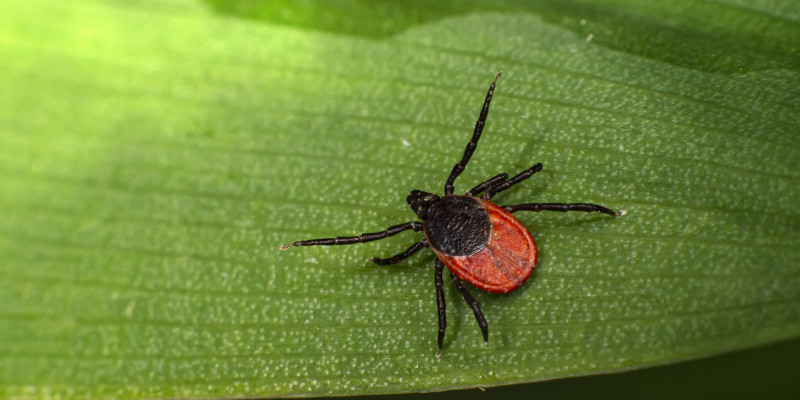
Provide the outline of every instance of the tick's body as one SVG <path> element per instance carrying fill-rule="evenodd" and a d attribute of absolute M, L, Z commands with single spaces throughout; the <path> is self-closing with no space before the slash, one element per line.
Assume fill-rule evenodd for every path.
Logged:
<path fill-rule="evenodd" d="M 442 198 L 429 212 L 423 226 L 427 242 L 437 256 L 454 275 L 485 291 L 496 293 L 507 293 L 519 287 L 527 280 L 534 268 L 537 257 L 536 244 L 527 229 L 505 209 L 488 201 L 469 196 L 450 195 Z"/>
<path fill-rule="evenodd" d="M 502 173 L 476 186 L 463 195 L 454 195 L 454 181 L 465 168 L 476 147 L 486 121 L 498 74 L 488 92 L 471 140 L 468 144 L 461 159 L 454 167 L 445 184 L 443 197 L 414 189 L 405 200 L 423 222 L 411 222 L 391 227 L 383 231 L 355 236 L 297 241 L 280 249 L 287 249 L 292 246 L 337 245 L 360 243 L 382 239 L 407 230 L 424 231 L 425 238 L 417 242 L 403 252 L 386 259 L 374 258 L 370 260 L 380 265 L 395 264 L 409 257 L 424 247 L 431 247 L 437 256 L 435 264 L 435 280 L 439 325 L 438 343 L 439 357 L 442 348 L 446 325 L 445 303 L 442 274 L 445 266 L 450 270 L 453 284 L 474 311 L 485 342 L 488 346 L 488 326 L 477 302 L 462 284 L 466 281 L 478 288 L 492 293 L 507 293 L 521 286 L 529 277 L 535 266 L 537 258 L 536 244 L 528 231 L 512 214 L 517 211 L 576 211 L 599 212 L 611 215 L 620 215 L 604 206 L 582 203 L 527 203 L 509 206 L 498 206 L 490 201 L 493 196 L 527 179 L 542 169 L 542 164 L 538 163 L 509 179 L 507 174 Z"/>

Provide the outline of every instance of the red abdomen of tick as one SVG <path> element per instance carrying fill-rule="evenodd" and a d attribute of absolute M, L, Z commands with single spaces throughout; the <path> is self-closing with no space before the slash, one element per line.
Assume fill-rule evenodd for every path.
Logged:
<path fill-rule="evenodd" d="M 514 290 L 522 285 L 530 276 L 535 266 L 537 259 L 537 250 L 535 242 L 526 227 L 519 222 L 513 215 L 501 207 L 483 199 L 475 198 L 485 208 L 491 222 L 491 230 L 487 245 L 481 250 L 471 255 L 465 256 L 453 256 L 433 248 L 438 258 L 458 277 L 485 291 L 496 293 L 506 293 Z"/>

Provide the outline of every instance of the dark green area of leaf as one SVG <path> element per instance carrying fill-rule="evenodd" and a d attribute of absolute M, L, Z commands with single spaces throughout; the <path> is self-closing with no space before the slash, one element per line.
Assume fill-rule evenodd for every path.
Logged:
<path fill-rule="evenodd" d="M 255 0 L 247 1 L 225 0 L 205 0 L 221 13 L 273 23 L 285 24 L 310 29 L 376 37 L 384 37 L 412 27 L 450 17 L 475 13 L 498 12 L 534 14 L 548 22 L 573 32 L 580 37 L 592 36 L 595 44 L 682 67 L 712 72 L 737 73 L 776 68 L 800 69 L 800 22 L 797 7 L 791 2 L 721 2 L 649 1 L 639 2 L 579 0 L 572 1 L 522 0 L 438 1 L 434 3 L 423 0 L 397 1 L 340 0 L 321 2 Z"/>
<path fill-rule="evenodd" d="M 633 400 L 645 398 L 652 400 L 673 400 L 677 398 L 685 400 L 732 399 L 757 399 L 761 398 L 795 400 L 800 390 L 800 384 L 796 378 L 796 372 L 800 366 L 800 339 L 761 348 L 721 355 L 716 357 L 651 368 L 639 369 L 623 373 L 580 377 L 527 384 L 443 392 L 435 394 L 422 394 L 359 396 L 347 397 L 365 400 L 390 400 L 443 399 L 480 400 L 500 398 L 538 398 L 552 400 L 592 399 L 597 400 Z"/>
<path fill-rule="evenodd" d="M 313 11 L 303 25 L 225 17 L 194 0 L 37 2 L 7 3 L 0 15 L 0 350 L 0 396 L 12 398 L 151 398 L 334 395 L 427 391 L 506 384 L 637 369 L 772 343 L 800 336 L 800 75 L 790 38 L 797 37 L 797 7 L 783 2 L 647 3 L 628 1 L 543 6 L 542 11 L 450 13 L 402 8 L 417 21 L 380 29 L 388 12 L 363 19 L 372 34 L 342 34 Z M 504 70 L 482 142 L 456 187 L 461 191 L 502 171 L 514 173 L 541 161 L 546 168 L 533 179 L 495 199 L 502 204 L 536 201 L 594 202 L 629 211 L 625 217 L 549 213 L 519 215 L 537 239 L 541 257 L 533 278 L 519 290 L 504 296 L 474 291 L 491 325 L 491 347 L 484 347 L 468 306 L 448 287 L 449 324 L 443 358 L 435 360 L 436 323 L 430 251 L 390 268 L 364 264 L 366 257 L 392 255 L 421 237 L 409 232 L 386 241 L 346 247 L 277 249 L 296 239 L 375 231 L 413 218 L 403 199 L 411 188 L 438 192 L 468 138 L 487 87 L 497 70 Z M 592 12 L 610 31 L 592 30 Z M 354 6 L 336 5 L 332 15 L 346 15 Z"/>

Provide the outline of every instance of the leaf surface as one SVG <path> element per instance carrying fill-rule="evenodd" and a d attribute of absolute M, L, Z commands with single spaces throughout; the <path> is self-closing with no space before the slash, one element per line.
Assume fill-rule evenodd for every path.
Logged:
<path fill-rule="evenodd" d="M 629 369 L 710 355 L 797 337 L 800 332 L 800 64 L 795 46 L 800 35 L 797 8 L 781 2 L 669 2 L 671 7 L 610 0 L 591 7 L 579 2 L 537 10 L 508 6 L 457 13 L 443 6 L 435 18 L 407 18 L 389 29 L 367 20 L 365 30 L 309 29 L 310 24 L 256 18 L 240 19 L 199 2 L 167 0 L 135 3 L 42 1 L 8 4 L 0 17 L 0 256 L 0 392 L 4 397 L 149 398 L 367 394 L 488 386 Z M 500 205 L 528 202 L 592 202 L 628 212 L 621 218 L 581 214 L 517 214 L 537 240 L 541 257 L 531 281 L 509 296 L 473 291 L 489 321 L 491 346 L 484 347 L 470 309 L 450 287 L 447 291 L 449 325 L 442 358 L 437 360 L 432 254 L 428 250 L 392 268 L 365 264 L 367 257 L 394 255 L 421 237 L 413 232 L 359 246 L 295 248 L 279 252 L 278 246 L 298 239 L 359 234 L 414 220 L 404 200 L 411 188 L 440 193 L 452 165 L 461 157 L 491 78 L 503 70 L 481 144 L 456 185 L 461 193 L 498 172 L 513 174 L 541 161 L 545 169 L 531 180 L 495 198 Z"/>

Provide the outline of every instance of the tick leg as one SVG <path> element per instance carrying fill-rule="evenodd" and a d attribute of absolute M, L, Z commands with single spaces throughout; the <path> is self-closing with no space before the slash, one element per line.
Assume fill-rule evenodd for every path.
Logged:
<path fill-rule="evenodd" d="M 506 173 L 501 173 L 487 180 L 476 186 L 467 192 L 466 191 L 465 195 L 470 196 L 474 196 L 486 190 L 487 189 L 499 184 L 507 180 L 508 176 Z"/>
<path fill-rule="evenodd" d="M 368 242 L 383 239 L 392 236 L 409 229 L 420 232 L 423 228 L 423 224 L 419 222 L 409 222 L 403 224 L 392 226 L 383 231 L 371 233 L 365 233 L 358 236 L 316 239 L 297 241 L 293 243 L 280 246 L 280 250 L 285 250 L 293 246 L 337 245 L 342 245 Z"/>
<path fill-rule="evenodd" d="M 446 319 L 446 306 L 443 285 L 442 273 L 445 265 L 437 258 L 435 262 L 435 280 L 437 304 L 438 316 L 438 324 L 439 328 L 438 333 L 438 351 L 436 354 L 436 359 L 440 358 L 447 324 Z"/>
<path fill-rule="evenodd" d="M 536 173 L 542 170 L 543 166 L 541 163 L 538 163 L 523 171 L 512 178 L 506 181 L 496 185 L 490 188 L 483 194 L 482 198 L 485 200 L 491 200 L 493 196 L 503 191 L 508 189 L 514 185 L 523 181 L 529 178 Z"/>
<path fill-rule="evenodd" d="M 484 339 L 485 345 L 488 346 L 488 326 L 484 316 L 480 309 L 479 304 L 464 286 L 462 280 L 450 272 L 453 284 L 454 284 L 457 290 L 471 307 L 474 313 Z"/>
<path fill-rule="evenodd" d="M 426 239 L 422 239 L 422 240 L 412 245 L 408 249 L 403 252 L 393 256 L 389 258 L 372 258 L 367 260 L 375 263 L 382 266 L 394 264 L 398 263 L 414 254 L 422 248 L 427 246 L 428 244 Z"/>
<path fill-rule="evenodd" d="M 444 191 L 446 196 L 454 193 L 454 180 L 463 172 L 473 153 L 481 136 L 483 128 L 485 124 L 496 83 L 503 72 L 499 72 L 491 85 L 487 94 L 480 114 L 474 128 L 474 132 L 470 142 L 466 146 L 462 159 L 454 166 L 451 173 L 446 181 Z"/>
<path fill-rule="evenodd" d="M 615 216 L 619 216 L 620 214 L 600 205 L 583 203 L 574 203 L 570 204 L 562 203 L 526 203 L 510 206 L 503 206 L 504 209 L 511 213 L 518 211 L 532 211 L 536 212 L 543 211 L 556 211 L 561 212 L 574 211 L 599 212 Z"/>

